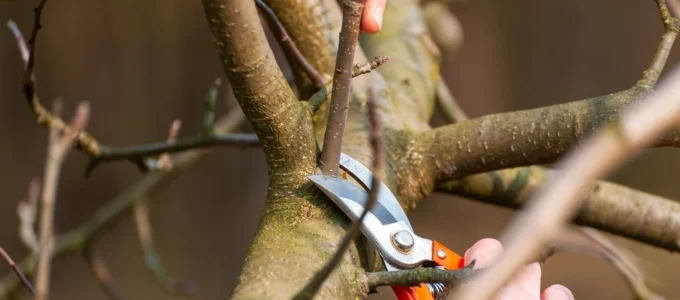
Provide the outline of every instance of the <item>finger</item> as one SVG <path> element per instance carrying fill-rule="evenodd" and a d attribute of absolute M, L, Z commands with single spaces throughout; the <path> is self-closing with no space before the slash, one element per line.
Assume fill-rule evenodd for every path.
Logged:
<path fill-rule="evenodd" d="M 575 299 L 572 293 L 569 289 L 564 286 L 556 284 L 547 288 L 541 295 L 541 300 L 573 300 Z"/>
<path fill-rule="evenodd" d="M 528 295 L 533 299 L 538 299 L 540 294 L 541 284 L 541 280 L 542 272 L 539 263 L 532 263 L 518 270 L 507 286 L 519 291 L 523 294 Z"/>
<path fill-rule="evenodd" d="M 475 262 L 474 269 L 484 268 L 492 264 L 496 259 L 500 257 L 504 249 L 501 243 L 497 240 L 489 238 L 485 238 L 477 242 L 470 248 L 465 252 L 464 259 L 465 264 L 468 264 L 474 260 Z"/>
<path fill-rule="evenodd" d="M 376 33 L 380 31 L 382 25 L 383 13 L 385 9 L 387 0 L 367 0 L 365 4 L 364 10 L 362 15 L 361 26 L 362 30 L 368 33 Z"/>

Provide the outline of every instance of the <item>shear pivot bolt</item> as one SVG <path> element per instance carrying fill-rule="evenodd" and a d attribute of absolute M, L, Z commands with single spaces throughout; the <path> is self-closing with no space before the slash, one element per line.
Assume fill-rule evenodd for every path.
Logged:
<path fill-rule="evenodd" d="M 413 248 L 414 244 L 414 240 L 412 235 L 407 231 L 401 230 L 403 231 L 399 231 L 393 235 L 392 241 L 394 245 L 397 249 L 398 250 L 402 252 L 407 252 L 411 250 Z"/>
<path fill-rule="evenodd" d="M 446 257 L 446 252 L 441 249 L 438 249 L 437 252 L 437 256 L 441 259 L 445 259 Z"/>

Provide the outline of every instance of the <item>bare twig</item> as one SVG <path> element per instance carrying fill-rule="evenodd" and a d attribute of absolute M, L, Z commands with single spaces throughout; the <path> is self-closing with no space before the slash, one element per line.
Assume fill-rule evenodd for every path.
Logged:
<path fill-rule="evenodd" d="M 31 294 L 31 295 L 35 295 L 35 291 L 31 283 L 30 282 L 23 273 L 20 268 L 16 265 L 14 261 L 6 252 L 1 246 L 0 248 L 0 253 L 10 266 L 15 274 L 20 279 L 22 283 Z"/>
<path fill-rule="evenodd" d="M 635 264 L 622 250 L 618 248 L 610 241 L 596 230 L 589 228 L 579 228 L 577 231 L 587 240 L 595 246 L 600 254 L 613 265 L 626 281 L 635 294 L 635 299 L 646 300 L 660 300 L 664 298 L 651 291 L 645 284 L 643 275 L 639 268 Z"/>
<path fill-rule="evenodd" d="M 38 239 L 34 228 L 38 210 L 38 202 L 40 195 L 40 182 L 39 178 L 35 177 L 30 182 L 26 199 L 18 203 L 17 208 L 17 213 L 20 220 L 19 235 L 24 245 L 34 253 L 37 253 L 39 249 Z"/>
<path fill-rule="evenodd" d="M 173 179 L 189 167 L 212 152 L 210 148 L 189 151 L 175 155 L 174 160 L 175 168 L 168 172 L 154 172 L 146 175 L 134 185 L 118 195 L 107 204 L 97 210 L 92 218 L 77 228 L 55 238 L 55 244 L 53 253 L 54 257 L 71 252 L 82 252 L 96 234 L 118 219 L 126 212 L 141 198 L 150 194 L 162 185 Z M 215 123 L 215 133 L 223 134 L 233 130 L 245 120 L 243 113 L 238 109 L 228 113 Z M 4 298 L 18 287 L 20 282 L 13 274 L 7 274 L 0 281 L 0 299 Z M 31 253 L 18 264 L 28 277 L 35 272 L 36 266 L 37 254 Z"/>
<path fill-rule="evenodd" d="M 54 214 L 56 205 L 57 189 L 61 167 L 66 156 L 80 132 L 86 127 L 89 117 L 89 104 L 86 102 L 81 102 L 77 109 L 70 126 L 74 130 L 61 136 L 56 129 L 51 129 L 44 177 L 45 179 L 44 187 L 41 199 L 40 240 L 40 247 L 39 252 L 40 256 L 36 281 L 36 299 L 42 300 L 47 299 L 49 292 L 50 269 L 53 244 L 53 232 Z M 55 104 L 56 108 L 61 104 Z"/>
<path fill-rule="evenodd" d="M 154 170 L 158 168 L 167 170 L 167 166 L 163 166 L 168 161 L 164 159 L 153 159 L 154 156 L 185 151 L 190 149 L 217 146 L 259 147 L 260 143 L 256 136 L 252 134 L 216 134 L 214 131 L 214 110 L 222 80 L 218 77 L 213 83 L 206 95 L 203 128 L 200 134 L 191 138 L 177 139 L 179 128 L 179 123 L 173 123 L 170 129 L 169 139 L 165 142 L 118 147 L 101 146 L 99 154 L 95 155 L 90 154 L 91 160 L 87 167 L 85 173 L 87 177 L 100 163 L 122 160 L 129 160 L 137 164 L 142 171 Z"/>
<path fill-rule="evenodd" d="M 123 300 L 126 298 L 122 290 L 117 283 L 103 259 L 98 255 L 91 245 L 84 248 L 83 255 L 94 274 L 97 281 L 102 288 L 111 299 L 118 300 Z"/>
<path fill-rule="evenodd" d="M 181 139 L 174 143 L 156 143 L 116 148 L 100 144 L 94 137 L 85 131 L 81 131 L 77 136 L 78 149 L 84 151 L 92 158 L 85 172 L 86 176 L 90 174 L 96 166 L 103 162 L 122 160 L 131 160 L 144 170 L 150 169 L 150 164 L 147 160 L 148 156 L 159 155 L 166 152 L 180 152 L 195 148 L 215 146 L 241 146 L 248 147 L 260 145 L 253 135 L 201 135 L 191 138 Z M 68 126 L 60 117 L 53 114 L 43 107 L 35 91 L 35 75 L 24 78 L 33 78 L 32 82 L 24 83 L 24 90 L 31 94 L 29 102 L 38 122 L 50 129 L 55 129 L 66 134 L 72 133 L 74 129 Z M 14 22 L 10 20 L 8 26 L 17 40 L 22 57 L 27 66 L 33 64 L 28 47 L 20 31 Z M 221 80 L 216 80 L 208 94 L 207 105 L 214 102 L 212 95 L 216 95 Z M 208 125 L 210 121 L 209 108 L 206 108 L 206 115 L 204 119 L 204 125 Z M 32 69 L 26 69 L 32 74 Z"/>
<path fill-rule="evenodd" d="M 485 299 L 492 295 L 506 280 L 547 242 L 549 242 L 574 215 L 583 201 L 583 195 L 587 188 L 591 186 L 594 180 L 606 174 L 644 146 L 650 143 L 676 123 L 680 115 L 680 101 L 674 101 L 680 94 L 680 68 L 676 67 L 666 80 L 660 84 L 657 92 L 649 95 L 640 106 L 626 111 L 618 122 L 605 127 L 575 152 L 571 153 L 559 164 L 565 171 L 551 178 L 545 188 L 541 189 L 530 201 L 525 213 L 513 223 L 503 235 L 501 239 L 507 246 L 499 261 L 493 266 L 491 271 L 482 275 L 480 279 L 462 287 L 457 293 L 451 294 L 452 299 Z"/>
<path fill-rule="evenodd" d="M 380 185 L 380 176 L 384 167 L 384 152 L 380 132 L 380 126 L 376 112 L 374 96 L 371 89 L 368 89 L 368 96 L 367 107 L 370 126 L 369 140 L 374 154 L 371 188 L 364 210 L 357 221 L 350 226 L 340 243 L 337 250 L 320 271 L 318 271 L 302 290 L 301 290 L 292 298 L 297 300 L 308 299 L 312 299 L 326 279 L 342 259 L 351 242 L 355 240 L 361 232 L 361 226 L 365 217 L 373 207 L 377 201 L 377 197 Z"/>
<path fill-rule="evenodd" d="M 197 285 L 191 281 L 178 281 L 169 276 L 161 259 L 154 246 L 153 239 L 153 235 L 149 218 L 148 201 L 146 198 L 139 199 L 134 207 L 134 213 L 138 236 L 144 252 L 145 265 L 153 272 L 157 280 L 172 294 L 176 296 L 182 296 L 191 297 L 197 295 Z"/>
<path fill-rule="evenodd" d="M 337 175 L 339 168 L 339 161 L 349 105 L 349 96 L 352 65 L 359 33 L 359 27 L 365 0 L 342 0 L 343 17 L 335 69 L 329 114 L 320 161 L 321 169 L 323 174 L 332 175 Z"/>
<path fill-rule="evenodd" d="M 25 64 L 25 72 L 23 76 L 22 84 L 25 96 L 36 118 L 38 123 L 45 126 L 49 129 L 55 129 L 66 134 L 72 133 L 73 129 L 68 126 L 60 117 L 53 114 L 42 105 L 36 92 L 36 80 L 33 72 L 34 60 L 33 53 L 35 53 L 35 42 L 40 25 L 40 15 L 47 0 L 42 0 L 35 10 L 35 18 L 34 25 L 31 36 L 27 45 L 26 41 L 17 26 L 12 20 L 8 21 L 8 26 L 15 36 L 23 60 Z M 77 138 L 78 146 L 89 154 L 95 156 L 99 155 L 100 149 L 99 143 L 88 133 L 83 131 L 78 134 Z"/>
<path fill-rule="evenodd" d="M 437 102 L 441 108 L 443 112 L 444 118 L 451 123 L 456 123 L 468 119 L 468 117 L 459 105 L 455 98 L 451 93 L 445 81 L 441 77 L 437 84 L 437 95 L 436 93 Z"/>
<path fill-rule="evenodd" d="M 678 0 L 669 0 L 667 3 L 668 7 L 670 10 L 670 11 L 675 18 L 680 18 L 680 5 L 678 2 Z M 656 0 L 659 1 L 661 0 Z"/>
<path fill-rule="evenodd" d="M 128 146 L 113 148 L 103 147 L 100 156 L 92 159 L 86 170 L 86 174 L 90 174 L 96 166 L 103 162 L 122 160 L 128 160 L 138 162 L 148 157 L 165 153 L 169 153 L 180 152 L 192 149 L 216 146 L 258 147 L 262 146 L 256 136 L 252 134 L 232 133 L 234 134 L 217 134 L 210 136 L 197 136 L 192 138 L 180 139 L 173 143 L 163 142 L 149 144 Z M 144 168 L 149 168 L 145 163 Z"/>
<path fill-rule="evenodd" d="M 446 56 L 451 56 L 457 53 L 462 46 L 464 41 L 464 34 L 462 25 L 453 13 L 448 9 L 448 4 L 435 1 L 429 1 L 424 3 L 423 4 L 423 16 L 428 27 L 429 33 L 437 46 Z"/>
<path fill-rule="evenodd" d="M 666 0 L 656 0 L 662 22 L 664 26 L 664 31 L 650 66 L 644 72 L 642 77 L 637 84 L 651 88 L 655 85 L 664 68 L 674 42 L 680 30 L 678 20 L 671 15 L 667 6 Z M 670 0 L 669 3 L 672 3 L 677 0 Z"/>
<path fill-rule="evenodd" d="M 360 63 L 355 64 L 352 69 L 352 77 L 354 77 L 368 73 L 385 63 L 389 60 L 389 56 L 376 56 L 376 57 L 369 61 L 362 64 Z"/>
<path fill-rule="evenodd" d="M 366 62 L 362 64 L 357 64 L 353 66 L 352 73 L 352 78 L 368 73 L 374 69 L 380 66 L 385 63 L 389 60 L 389 56 L 376 56 L 373 60 Z M 309 106 L 312 113 L 316 113 L 320 108 L 323 103 L 330 98 L 328 91 L 331 87 L 331 82 L 325 84 L 322 88 L 311 96 L 307 102 Z"/>
<path fill-rule="evenodd" d="M 366 285 L 370 291 L 380 286 L 396 285 L 403 286 L 417 286 L 421 283 L 433 283 L 444 282 L 451 286 L 464 282 L 472 276 L 481 273 L 482 269 L 474 270 L 475 261 L 474 260 L 463 268 L 455 270 L 443 270 L 431 268 L 422 268 L 418 269 L 384 272 L 372 272 L 366 274 Z"/>
<path fill-rule="evenodd" d="M 179 119 L 175 119 L 172 123 L 169 130 L 167 142 L 170 146 L 175 143 L 178 135 L 181 128 L 181 122 Z M 166 153 L 161 154 L 161 155 L 156 162 L 155 165 L 156 168 L 166 171 L 172 169 L 172 161 L 170 153 Z"/>
<path fill-rule="evenodd" d="M 262 0 L 256 0 L 257 7 L 266 18 L 267 22 L 272 30 L 279 40 L 279 42 L 283 45 L 285 50 L 298 64 L 314 83 L 318 89 L 325 85 L 326 81 L 323 77 L 307 60 L 297 47 L 294 42 L 290 37 L 272 9 L 267 6 Z"/>

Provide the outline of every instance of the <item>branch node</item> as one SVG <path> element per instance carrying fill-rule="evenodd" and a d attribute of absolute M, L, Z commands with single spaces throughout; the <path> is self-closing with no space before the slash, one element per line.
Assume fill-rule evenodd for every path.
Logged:
<path fill-rule="evenodd" d="M 377 56 L 371 60 L 364 63 L 358 63 L 353 66 L 352 73 L 352 77 L 356 77 L 370 72 L 388 61 L 391 58 L 388 56 Z M 342 70 L 337 70 L 340 71 Z"/>

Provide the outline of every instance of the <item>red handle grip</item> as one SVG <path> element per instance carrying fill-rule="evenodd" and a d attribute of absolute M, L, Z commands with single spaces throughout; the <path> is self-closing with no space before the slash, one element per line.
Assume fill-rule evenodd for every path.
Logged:
<path fill-rule="evenodd" d="M 461 268 L 464 266 L 464 259 L 437 241 L 433 241 L 433 247 L 432 260 L 436 263 L 448 270 L 453 270 Z M 435 300 L 426 284 L 422 283 L 420 285 L 415 287 L 403 286 L 390 286 L 399 300 Z"/>

